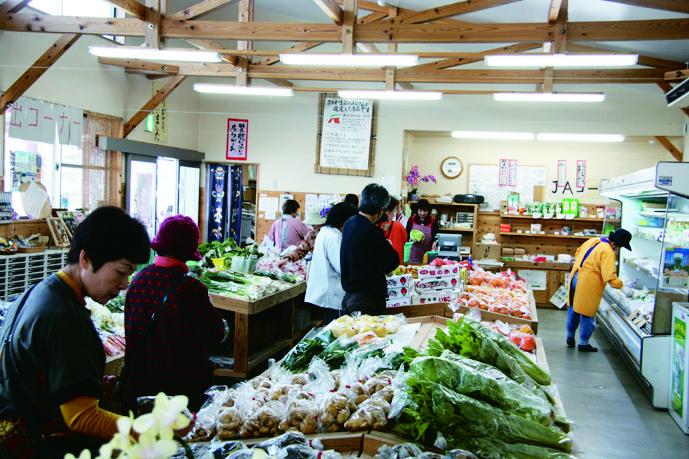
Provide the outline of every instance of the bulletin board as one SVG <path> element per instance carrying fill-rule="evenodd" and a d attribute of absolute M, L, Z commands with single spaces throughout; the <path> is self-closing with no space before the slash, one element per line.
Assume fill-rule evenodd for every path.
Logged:
<path fill-rule="evenodd" d="M 499 186 L 499 171 L 497 165 L 481 165 L 473 164 L 469 166 L 469 193 L 482 195 L 486 201 L 481 206 L 481 211 L 500 210 L 500 201 L 505 201 L 510 192 L 515 192 L 520 193 L 520 202 L 529 202 L 533 201 L 533 191 L 535 186 L 545 186 L 547 182 L 547 168 L 544 166 L 526 166 L 518 165 L 516 181 L 514 186 Z"/>
<path fill-rule="evenodd" d="M 362 176 L 369 177 L 373 176 L 375 157 L 376 135 L 377 130 L 376 113 L 377 107 L 374 101 L 338 99 L 336 93 L 321 93 L 319 100 L 318 132 L 316 146 L 316 160 L 314 168 L 315 173 L 341 175 Z M 366 120 L 361 117 L 353 117 L 357 119 L 347 131 L 348 116 L 347 112 L 342 113 L 342 117 L 336 117 L 337 113 L 332 111 L 332 107 L 326 107 L 327 99 L 341 101 L 346 104 L 370 104 L 370 120 Z M 368 157 L 363 159 L 363 164 L 360 168 L 338 167 L 329 167 L 331 161 L 345 164 L 352 161 L 358 163 L 362 162 L 361 155 L 354 155 L 359 159 L 355 161 L 354 157 L 346 158 L 347 154 L 352 156 L 352 152 L 361 148 L 364 140 L 368 140 L 368 151 L 358 152 L 364 155 L 368 152 Z M 323 129 L 340 128 L 345 127 L 332 138 Z M 338 161 L 336 155 L 346 155 Z M 366 124 L 370 122 L 370 130 Z M 325 155 L 330 155 L 326 159 Z"/>

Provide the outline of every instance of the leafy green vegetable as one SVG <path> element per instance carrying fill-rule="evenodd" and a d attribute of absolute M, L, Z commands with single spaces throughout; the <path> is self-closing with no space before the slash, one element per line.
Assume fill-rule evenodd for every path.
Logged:
<path fill-rule="evenodd" d="M 521 443 L 507 443 L 497 439 L 484 437 L 466 438 L 455 438 L 451 437 L 445 439 L 451 447 L 460 447 L 468 449 L 482 459 L 570 459 L 574 457 L 570 455 L 557 450 L 545 447 Z"/>
<path fill-rule="evenodd" d="M 540 398 L 528 389 L 508 378 L 495 369 L 495 373 L 481 371 L 464 362 L 471 360 L 457 355 L 449 351 L 445 351 L 441 357 L 422 357 L 413 361 L 409 369 L 410 373 L 419 380 L 425 380 L 440 384 L 452 390 L 479 400 L 485 401 L 508 412 L 518 415 L 547 426 L 552 425 L 551 408 L 548 402 Z"/>
<path fill-rule="evenodd" d="M 410 232 L 410 236 L 409 238 L 411 242 L 421 242 L 424 240 L 425 236 L 423 232 L 419 230 L 413 230 Z"/>
<path fill-rule="evenodd" d="M 325 350 L 327 346 L 335 340 L 334 335 L 327 329 L 318 330 L 314 329 L 301 340 L 295 347 L 291 349 L 281 362 L 280 366 L 285 369 L 294 373 L 302 372 L 307 370 L 312 359 Z"/>

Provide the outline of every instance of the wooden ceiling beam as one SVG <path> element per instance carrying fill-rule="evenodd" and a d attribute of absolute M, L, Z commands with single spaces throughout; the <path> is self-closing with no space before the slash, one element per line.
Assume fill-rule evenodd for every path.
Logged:
<path fill-rule="evenodd" d="M 252 23 L 254 19 L 254 0 L 240 0 L 238 11 L 238 20 L 242 23 Z M 236 85 L 241 86 L 247 86 L 248 82 L 248 67 L 251 61 L 251 57 L 240 57 L 238 60 L 238 71 L 236 79 Z M 245 40 L 237 40 L 237 46 L 239 50 L 249 50 L 253 49 L 253 42 Z"/>
<path fill-rule="evenodd" d="M 689 69 L 680 69 L 678 70 L 674 70 L 665 72 L 664 77 L 666 81 L 678 81 L 683 80 L 689 78 Z"/>
<path fill-rule="evenodd" d="M 506 46 L 493 49 L 478 53 L 473 53 L 470 55 L 463 55 L 452 57 L 442 60 L 407 68 L 406 70 L 422 71 L 427 70 L 439 70 L 482 61 L 486 55 L 497 54 L 519 53 L 542 47 L 540 43 L 520 43 L 512 45 Z"/>
<path fill-rule="evenodd" d="M 187 39 L 185 41 L 198 49 L 217 50 L 223 49 L 223 45 L 213 40 L 195 39 Z M 233 65 L 237 65 L 238 61 L 238 57 L 233 55 L 223 55 L 222 57 L 223 61 Z"/>
<path fill-rule="evenodd" d="M 169 77 L 170 74 L 162 72 L 158 72 L 145 70 L 141 70 L 130 68 L 125 68 L 125 73 L 135 75 L 144 75 L 147 79 L 151 80 Z"/>
<path fill-rule="evenodd" d="M 354 33 L 354 42 L 396 43 L 494 43 L 499 42 L 552 41 L 554 37 L 553 25 L 545 23 L 512 23 L 450 24 L 446 25 L 430 24 L 393 24 L 384 21 L 376 23 L 359 25 Z M 163 38 L 230 39 L 239 40 L 341 42 L 341 28 L 334 24 L 256 22 L 246 23 L 227 21 L 177 21 L 163 19 L 161 25 Z M 628 41 L 689 39 L 689 17 L 679 19 L 618 21 L 572 22 L 568 24 L 567 41 Z M 144 36 L 143 22 L 137 19 L 89 18 L 61 16 L 48 16 L 18 13 L 0 16 L 0 30 L 51 33 L 77 33 L 93 35 L 103 35 Z"/>
<path fill-rule="evenodd" d="M 355 41 L 354 37 L 357 14 L 357 0 L 344 0 L 343 4 L 341 24 L 342 26 L 341 30 L 342 52 L 348 54 L 352 54 L 354 51 L 354 45 Z"/>
<path fill-rule="evenodd" d="M 141 20 L 145 19 L 146 15 L 146 6 L 136 0 L 104 0 L 109 3 L 123 10 L 127 13 Z"/>
<path fill-rule="evenodd" d="M 238 1 L 239 0 L 203 0 L 179 11 L 171 15 L 167 16 L 168 19 L 173 20 L 191 20 L 202 16 L 223 7 L 228 6 Z"/>
<path fill-rule="evenodd" d="M 341 8 L 335 0 L 313 0 L 316 4 L 328 17 L 331 21 L 338 25 L 342 25 L 343 17 L 343 8 Z"/>
<path fill-rule="evenodd" d="M 29 4 L 31 0 L 7 0 L 0 4 L 0 14 L 18 13 L 20 11 Z"/>
<path fill-rule="evenodd" d="M 560 10 L 562 5 L 563 0 L 551 0 L 549 8 L 548 18 L 548 22 L 553 23 L 557 22 L 557 20 L 560 14 Z"/>
<path fill-rule="evenodd" d="M 157 90 L 150 100 L 145 103 L 138 112 L 133 115 L 125 124 L 123 137 L 126 138 L 148 115 L 152 111 L 164 100 L 185 80 L 186 76 L 184 75 L 174 75 L 166 85 Z"/>
<path fill-rule="evenodd" d="M 607 54 L 628 54 L 628 52 L 611 50 L 604 48 L 571 43 L 567 43 L 567 53 L 574 53 Z M 677 61 L 668 60 L 651 56 L 639 55 L 638 64 L 651 67 L 662 68 L 676 68 L 680 67 L 684 64 Z"/>
<path fill-rule="evenodd" d="M 681 162 L 683 159 L 683 153 L 677 148 L 674 145 L 666 136 L 654 136 L 655 139 L 673 156 L 675 160 Z"/>
<path fill-rule="evenodd" d="M 144 24 L 144 45 L 146 48 L 159 49 L 161 46 L 161 27 L 160 29 L 161 21 L 160 0 L 145 0 L 146 12 L 146 16 Z"/>
<path fill-rule="evenodd" d="M 129 70 L 135 70 L 151 72 L 165 73 L 169 75 L 173 75 L 179 73 L 179 66 L 175 65 L 137 60 L 121 59 L 98 57 L 98 63 L 105 65 L 109 65 L 123 67 Z"/>
<path fill-rule="evenodd" d="M 658 81 L 660 82 L 656 82 L 656 83 L 661 90 L 665 93 L 669 92 L 672 88 L 673 88 L 671 84 L 665 81 Z M 684 107 L 686 108 L 680 108 L 689 118 L 689 107 Z"/>
<path fill-rule="evenodd" d="M 270 78 L 265 80 L 276 86 L 280 87 L 293 88 L 293 83 L 288 80 L 274 79 Z"/>
<path fill-rule="evenodd" d="M 453 4 L 427 9 L 422 11 L 411 13 L 404 13 L 393 19 L 390 19 L 390 22 L 409 24 L 416 24 L 428 22 L 464 14 L 471 13 L 515 2 L 522 0 L 464 0 Z"/>
<path fill-rule="evenodd" d="M 605 1 L 629 5 L 676 12 L 689 14 L 689 1 L 685 0 L 603 0 Z"/>
<path fill-rule="evenodd" d="M 55 41 L 51 47 L 42 54 L 0 97 L 0 114 L 4 113 L 9 104 L 13 103 L 27 91 L 77 40 L 81 36 L 78 34 L 64 34 Z"/>
<path fill-rule="evenodd" d="M 377 3 L 372 1 L 358 0 L 357 5 L 358 9 L 360 9 L 375 12 L 382 12 L 387 13 L 387 6 L 382 6 Z M 343 4 L 343 0 L 335 0 L 337 4 L 341 6 Z"/>

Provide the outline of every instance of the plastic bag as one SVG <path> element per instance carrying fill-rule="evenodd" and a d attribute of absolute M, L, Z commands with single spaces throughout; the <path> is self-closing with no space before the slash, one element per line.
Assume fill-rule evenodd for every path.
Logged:
<path fill-rule="evenodd" d="M 362 403 L 358 408 L 344 424 L 345 428 L 350 431 L 359 431 L 375 429 L 378 430 L 383 428 L 387 423 L 387 418 L 391 408 L 390 404 L 381 397 L 373 396 Z"/>
<path fill-rule="evenodd" d="M 185 437 L 186 442 L 198 442 L 210 440 L 216 434 L 216 420 L 223 406 L 232 396 L 234 392 L 226 386 L 211 386 L 205 393 L 208 397 L 196 415 L 196 420 L 192 429 Z"/>
<path fill-rule="evenodd" d="M 319 419 L 324 430 L 330 432 L 335 432 L 343 430 L 344 425 L 349 419 L 352 414 L 357 408 L 355 400 L 346 394 L 341 392 L 335 392 L 323 399 L 320 409 L 321 413 Z"/>
<path fill-rule="evenodd" d="M 250 438 L 264 436 L 273 436 L 280 433 L 279 426 L 286 414 L 286 408 L 284 403 L 277 401 L 275 402 L 271 401 L 258 408 L 252 415 L 245 420 L 239 431 L 240 438 Z"/>

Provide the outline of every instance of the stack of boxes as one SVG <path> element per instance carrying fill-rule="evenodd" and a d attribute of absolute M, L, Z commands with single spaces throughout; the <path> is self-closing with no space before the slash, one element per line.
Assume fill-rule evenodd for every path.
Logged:
<path fill-rule="evenodd" d="M 413 278 L 411 274 L 404 274 L 400 275 L 390 276 L 387 279 L 387 292 L 386 305 L 388 308 L 393 307 L 404 306 L 412 304 L 413 282 Z"/>
<path fill-rule="evenodd" d="M 460 278 L 461 266 L 457 264 L 438 267 L 430 265 L 418 267 L 418 279 L 414 280 L 411 274 L 391 276 L 387 277 L 387 298 L 386 303 L 388 308 L 417 304 L 444 303 L 452 301 L 453 292 L 460 286 Z"/>

